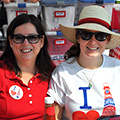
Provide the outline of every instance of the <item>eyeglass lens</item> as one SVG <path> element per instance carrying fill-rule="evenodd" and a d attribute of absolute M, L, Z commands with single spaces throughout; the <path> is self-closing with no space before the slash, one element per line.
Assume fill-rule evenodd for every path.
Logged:
<path fill-rule="evenodd" d="M 25 36 L 18 34 L 14 35 L 13 34 L 12 38 L 14 42 L 18 44 L 23 43 L 25 39 L 27 39 L 29 43 L 34 44 L 39 42 L 40 38 L 42 38 L 42 36 L 38 35 L 33 35 Z"/>
<path fill-rule="evenodd" d="M 86 40 L 86 41 L 91 39 L 94 34 L 96 39 L 96 40 L 101 41 L 99 42 L 105 41 L 107 37 L 109 34 L 101 32 L 95 32 L 95 33 L 88 31 L 80 31 L 81 38 L 84 40 Z"/>

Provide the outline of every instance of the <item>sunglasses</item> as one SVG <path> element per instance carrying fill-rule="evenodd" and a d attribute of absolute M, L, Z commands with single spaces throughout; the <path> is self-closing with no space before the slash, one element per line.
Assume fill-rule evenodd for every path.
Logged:
<path fill-rule="evenodd" d="M 43 38 L 42 35 L 37 35 L 33 34 L 35 35 L 24 36 L 20 34 L 16 34 L 12 36 L 11 35 L 11 39 L 15 42 L 13 43 L 19 44 L 23 43 L 26 38 L 30 44 L 34 44 L 38 43 L 41 38 Z"/>
<path fill-rule="evenodd" d="M 81 35 L 81 38 L 86 41 L 90 40 L 92 37 L 94 35 L 97 41 L 101 42 L 106 40 L 107 38 L 107 36 L 111 35 L 106 33 L 100 32 L 94 32 L 96 33 L 93 32 L 81 30 L 80 30 L 76 32 L 78 33 L 76 34 Z"/>

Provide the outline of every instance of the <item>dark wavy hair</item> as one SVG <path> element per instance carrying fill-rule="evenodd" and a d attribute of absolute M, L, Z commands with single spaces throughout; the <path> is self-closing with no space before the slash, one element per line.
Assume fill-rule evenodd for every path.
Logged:
<path fill-rule="evenodd" d="M 8 27 L 7 32 L 7 37 L 6 46 L 3 54 L 0 59 L 0 60 L 4 60 L 4 61 L 7 65 L 9 69 L 14 71 L 16 73 L 14 74 L 20 75 L 21 73 L 21 71 L 18 65 L 17 64 L 16 59 L 13 53 L 13 50 L 11 49 L 8 37 L 10 36 L 10 37 L 14 34 L 14 30 L 19 26 L 26 23 L 32 23 L 35 27 L 39 35 L 43 35 L 45 36 L 44 40 L 44 44 L 39 53 L 37 56 L 35 66 L 36 64 L 36 67 L 40 73 L 42 77 L 42 80 L 49 79 L 49 76 L 52 71 L 53 71 L 54 67 L 53 62 L 52 64 L 51 60 L 48 50 L 48 41 L 44 31 L 44 29 L 40 21 L 36 16 L 32 15 L 24 14 L 20 14 L 22 15 L 17 16 L 10 24 Z"/>
<path fill-rule="evenodd" d="M 75 44 L 71 46 L 70 49 L 65 52 L 64 56 L 65 60 L 69 59 L 69 58 L 73 57 L 77 58 L 79 56 L 80 52 L 80 46 L 78 42 L 76 42 L 77 43 L 73 43 Z M 80 29 L 76 29 L 76 41 L 78 40 L 80 36 L 79 33 Z"/>

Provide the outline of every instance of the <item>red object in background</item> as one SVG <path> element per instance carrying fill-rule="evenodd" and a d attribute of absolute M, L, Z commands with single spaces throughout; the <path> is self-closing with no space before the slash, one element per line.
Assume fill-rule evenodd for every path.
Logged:
<path fill-rule="evenodd" d="M 115 10 L 115 8 L 113 8 L 112 15 L 112 20 L 111 25 L 112 29 L 117 30 L 119 30 L 120 32 L 120 24 L 119 26 L 120 20 L 120 11 Z"/>
<path fill-rule="evenodd" d="M 62 17 L 66 17 L 66 11 L 55 11 L 54 13 L 54 17 L 59 17 L 57 18 Z"/>
<path fill-rule="evenodd" d="M 114 9 L 116 8 L 113 8 L 112 19 L 111 26 L 113 31 L 114 29 L 114 32 L 120 33 L 120 11 L 116 10 Z M 119 59 L 120 59 L 120 46 L 117 47 L 113 49 L 110 49 L 109 56 Z"/>
<path fill-rule="evenodd" d="M 109 56 L 119 59 L 120 59 L 120 46 L 117 47 L 113 49 L 110 49 Z"/>
<path fill-rule="evenodd" d="M 50 55 L 53 62 L 56 66 L 62 62 L 66 61 L 65 60 L 64 57 L 64 53 L 74 44 L 72 43 L 63 36 L 47 36 L 49 42 L 49 46 L 48 50 Z"/>

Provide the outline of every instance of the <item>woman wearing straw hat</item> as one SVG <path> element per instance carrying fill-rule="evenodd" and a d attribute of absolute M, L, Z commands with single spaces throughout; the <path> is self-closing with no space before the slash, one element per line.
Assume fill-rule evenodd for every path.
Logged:
<path fill-rule="evenodd" d="M 77 26 L 69 27 L 60 25 L 61 30 L 64 36 L 69 40 L 75 44 L 66 52 L 65 57 L 66 61 L 57 66 L 57 67 L 52 74 L 52 77 L 48 92 L 48 95 L 52 96 L 56 103 L 56 120 L 92 120 L 101 119 L 105 117 L 111 116 L 112 117 L 116 115 L 120 115 L 120 94 L 118 94 L 120 91 L 120 61 L 116 59 L 103 54 L 104 50 L 114 48 L 120 45 L 120 35 L 111 31 L 111 19 L 108 13 L 102 6 L 93 5 L 84 8 L 81 12 L 79 22 Z"/>

